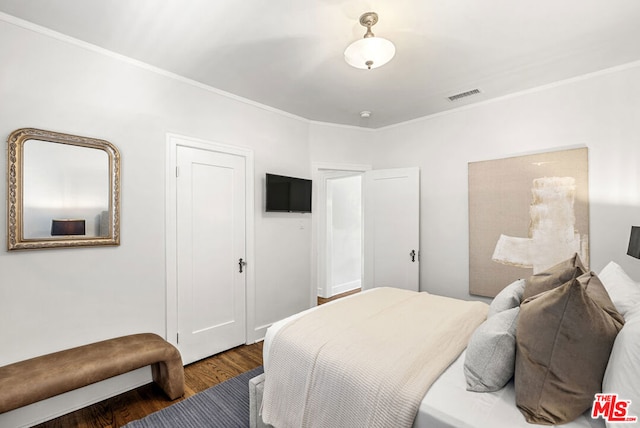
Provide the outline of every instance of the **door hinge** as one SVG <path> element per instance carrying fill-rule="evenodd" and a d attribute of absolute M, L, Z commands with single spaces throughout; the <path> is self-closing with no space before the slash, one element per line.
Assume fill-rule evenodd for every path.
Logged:
<path fill-rule="evenodd" d="M 176 344 L 180 343 L 179 342 L 179 333 L 176 333 Z"/>
<path fill-rule="evenodd" d="M 176 166 L 176 177 L 179 177 L 179 168 L 180 167 Z"/>

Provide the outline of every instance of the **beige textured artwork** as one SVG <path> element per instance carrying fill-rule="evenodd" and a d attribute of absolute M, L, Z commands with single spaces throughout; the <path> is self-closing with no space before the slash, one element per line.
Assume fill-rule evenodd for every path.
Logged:
<path fill-rule="evenodd" d="M 589 266 L 588 158 L 587 148 L 581 148 L 487 161 L 469 163 L 469 235 L 470 273 L 469 289 L 471 294 L 493 297 L 503 288 L 516 279 L 528 277 L 570 257 L 575 253 L 579 254 L 585 266 Z"/>

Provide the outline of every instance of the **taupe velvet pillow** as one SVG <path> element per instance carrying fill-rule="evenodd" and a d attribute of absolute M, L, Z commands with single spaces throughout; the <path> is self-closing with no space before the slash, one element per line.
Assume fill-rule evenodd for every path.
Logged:
<path fill-rule="evenodd" d="M 537 294 L 553 289 L 586 273 L 586 270 L 581 261 L 577 253 L 570 258 L 562 262 L 557 264 L 543 272 L 538 273 L 528 278 L 526 283 L 524 292 L 522 297 L 522 301 Z"/>
<path fill-rule="evenodd" d="M 515 378 L 516 404 L 528 422 L 547 425 L 568 423 L 590 408 L 594 399 L 594 394 L 600 392 L 603 377 L 614 341 L 624 322 L 622 317 L 615 309 L 604 287 L 595 274 L 588 273 L 549 291 L 536 295 L 522 303 L 517 326 Z"/>

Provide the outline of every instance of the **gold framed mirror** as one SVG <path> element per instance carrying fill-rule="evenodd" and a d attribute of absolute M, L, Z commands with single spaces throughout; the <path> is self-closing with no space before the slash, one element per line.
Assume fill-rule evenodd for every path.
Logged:
<path fill-rule="evenodd" d="M 118 149 L 108 141 L 30 128 L 22 128 L 11 133 L 8 139 L 7 200 L 7 250 L 111 245 L 120 245 L 120 155 Z"/>

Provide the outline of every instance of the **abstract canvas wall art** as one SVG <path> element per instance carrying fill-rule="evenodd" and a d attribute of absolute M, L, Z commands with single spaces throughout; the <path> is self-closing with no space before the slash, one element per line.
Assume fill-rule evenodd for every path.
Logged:
<path fill-rule="evenodd" d="M 526 155 L 487 161 L 469 162 L 469 290 L 471 294 L 492 297 L 512 281 L 540 272 L 578 253 L 585 266 L 589 265 L 588 149 L 582 148 Z"/>

